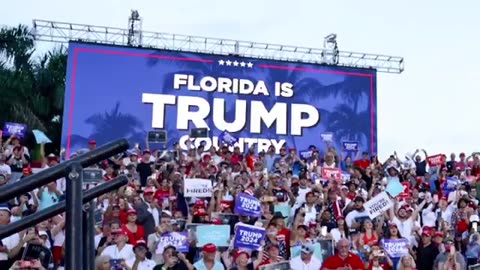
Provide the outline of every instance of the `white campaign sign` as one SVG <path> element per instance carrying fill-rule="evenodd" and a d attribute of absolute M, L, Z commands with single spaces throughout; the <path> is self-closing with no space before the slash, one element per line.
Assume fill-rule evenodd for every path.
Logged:
<path fill-rule="evenodd" d="M 212 195 L 212 184 L 211 180 L 207 179 L 190 178 L 186 178 L 184 181 L 184 196 L 187 197 L 195 197 L 199 198 L 204 197 L 211 197 Z"/>
<path fill-rule="evenodd" d="M 394 204 L 391 200 L 386 192 L 385 191 L 380 193 L 365 203 L 364 206 L 367 211 L 370 218 L 373 219 L 378 216 L 383 212 L 384 212 L 395 205 Z"/>

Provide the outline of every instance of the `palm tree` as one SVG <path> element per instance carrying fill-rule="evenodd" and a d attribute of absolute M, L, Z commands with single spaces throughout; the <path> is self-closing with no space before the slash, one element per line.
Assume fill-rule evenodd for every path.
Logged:
<path fill-rule="evenodd" d="M 146 138 L 146 133 L 143 129 L 143 123 L 135 116 L 129 114 L 121 113 L 120 104 L 118 101 L 115 106 L 109 111 L 104 112 L 103 114 L 99 113 L 94 114 L 86 118 L 85 122 L 93 127 L 93 130 L 88 138 L 78 135 L 72 135 L 72 152 L 80 148 L 85 147 L 90 139 L 95 139 L 98 144 L 103 144 L 121 137 L 128 139 L 130 143 L 143 143 Z"/>
<path fill-rule="evenodd" d="M 0 114 L 5 121 L 23 123 L 27 125 L 29 130 L 36 129 L 42 130 L 52 139 L 53 143 L 46 146 L 47 150 L 58 152 L 60 144 L 61 116 L 63 112 L 63 101 L 66 67 L 66 51 L 63 47 L 39 56 L 35 54 L 34 40 L 30 30 L 25 26 L 0 28 L 0 91 L 2 95 L 0 102 Z M 33 140 L 26 140 L 30 142 L 34 145 Z"/>
<path fill-rule="evenodd" d="M 370 132 L 368 127 L 371 125 L 370 120 L 370 113 L 367 109 L 359 112 L 353 110 L 352 106 L 345 104 L 340 104 L 335 107 L 335 109 L 330 115 L 329 121 L 327 126 L 327 130 L 331 130 L 334 134 L 334 137 L 339 141 L 347 140 L 350 141 L 357 141 L 362 149 L 366 149 L 369 145 L 368 135 Z"/>
<path fill-rule="evenodd" d="M 310 128 L 318 134 L 320 134 L 322 130 L 322 123 L 327 121 L 329 115 L 329 111 L 318 104 L 322 104 L 320 101 L 334 94 L 336 90 L 335 87 L 330 87 L 330 85 L 325 85 L 317 73 L 308 73 L 297 71 L 293 69 L 267 69 L 265 74 L 263 76 L 267 78 L 268 81 L 274 82 L 276 81 L 289 82 L 294 84 L 294 94 L 292 98 L 276 97 L 273 92 L 269 97 L 259 97 L 266 104 L 271 107 L 277 102 L 281 102 L 313 105 L 320 112 L 320 120 L 316 127 Z M 290 147 L 300 150 L 306 149 L 311 144 L 315 144 L 315 138 L 308 139 L 308 145 L 306 137 L 313 136 L 304 134 L 303 136 L 277 136 L 276 134 L 271 138 L 280 139 L 285 139 Z M 294 67 L 304 67 L 301 65 L 295 65 Z"/>

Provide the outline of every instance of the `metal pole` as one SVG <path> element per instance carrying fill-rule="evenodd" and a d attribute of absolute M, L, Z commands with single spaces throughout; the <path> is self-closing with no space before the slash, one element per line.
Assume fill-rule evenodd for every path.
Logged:
<path fill-rule="evenodd" d="M 62 163 L 27 177 L 18 182 L 13 185 L 5 185 L 0 188 L 0 202 L 6 202 L 22 194 L 28 193 L 36 188 L 40 187 L 65 176 L 66 169 L 74 162 L 77 162 L 85 168 L 95 164 L 119 153 L 123 152 L 128 149 L 129 145 L 127 139 L 118 139 L 120 140 L 113 141 L 99 147 L 94 150 L 85 153 L 71 160 Z"/>
<path fill-rule="evenodd" d="M 94 199 L 88 203 L 84 205 L 83 218 L 83 241 L 85 249 L 83 255 L 83 262 L 85 270 L 95 270 L 95 250 L 96 250 L 94 238 L 95 236 L 95 215 L 96 203 Z"/>
<path fill-rule="evenodd" d="M 26 229 L 36 225 L 42 221 L 46 220 L 55 216 L 62 213 L 66 212 L 66 201 L 60 201 L 60 202 L 44 209 L 27 216 L 19 220 L 4 226 L 0 226 L 0 239 L 3 239 L 15 233 Z M 84 192 L 83 203 L 86 203 L 106 193 L 117 189 L 124 186 L 128 183 L 128 178 L 124 175 L 118 177 L 100 185 L 93 188 Z"/>
<path fill-rule="evenodd" d="M 67 179 L 66 186 L 66 209 L 69 209 L 66 212 L 66 237 L 65 250 L 66 252 L 65 269 L 72 270 L 83 270 L 83 248 L 82 237 L 83 233 L 82 222 L 82 215 L 83 211 L 82 207 L 83 193 L 83 181 L 81 172 L 82 168 L 81 164 L 77 162 L 72 162 L 66 172 Z"/>

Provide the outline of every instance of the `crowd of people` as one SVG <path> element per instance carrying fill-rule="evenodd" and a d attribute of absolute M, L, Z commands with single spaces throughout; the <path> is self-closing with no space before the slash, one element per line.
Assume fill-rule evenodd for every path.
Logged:
<path fill-rule="evenodd" d="M 429 162 L 426 150 L 400 156 L 395 153 L 382 163 L 373 153 L 345 152 L 330 146 L 328 142 L 323 145 L 310 145 L 308 156 L 300 155 L 298 150 L 285 145 L 277 150 L 271 145 L 267 152 L 257 153 L 253 147 L 242 153 L 238 147 L 223 145 L 217 148 L 204 149 L 204 145 L 183 152 L 178 145 L 170 151 L 144 149 L 136 147 L 120 156 L 115 156 L 92 167 L 101 171 L 102 181 L 108 181 L 122 174 L 128 176 L 129 184 L 96 200 L 96 269 L 171 270 L 228 270 L 285 269 L 302 270 L 337 269 L 462 270 L 479 262 L 480 250 L 477 180 L 480 175 L 480 153 L 441 156 L 436 162 Z M 31 228 L 3 239 L 0 243 L 0 269 L 62 269 L 65 250 L 65 215 L 58 215 Z M 0 225 L 6 225 L 57 203 L 63 199 L 65 190 L 65 179 L 60 179 L 0 205 Z M 17 136 L 12 136 L 0 142 L 0 185 L 10 185 L 23 180 L 36 170 L 28 149 Z M 238 224 L 245 224 L 264 229 L 265 235 L 258 249 L 236 248 L 232 243 L 216 243 L 213 236 L 195 234 L 195 226 L 230 226 L 228 239 L 233 239 Z M 236 199 L 241 193 L 258 199 L 261 207 L 261 217 L 246 216 L 235 212 Z M 199 198 L 185 196 L 185 179 L 210 179 L 212 184 L 211 196 Z M 51 252 L 51 259 L 25 260 L 25 250 L 28 245 L 41 245 Z M 36 166 L 42 169 L 54 166 L 63 160 L 60 155 L 42 153 L 41 163 Z M 385 193 L 391 206 L 380 211 L 366 207 L 371 200 Z M 162 236 L 186 232 L 188 248 L 184 249 Z M 391 187 L 396 181 L 402 185 L 402 192 L 393 195 Z M 95 150 L 96 142 L 92 139 L 87 148 Z M 338 174 L 324 175 L 325 168 Z"/>

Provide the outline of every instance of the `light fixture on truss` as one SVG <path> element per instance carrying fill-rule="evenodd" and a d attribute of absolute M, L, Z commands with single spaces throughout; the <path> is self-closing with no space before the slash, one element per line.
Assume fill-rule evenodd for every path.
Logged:
<path fill-rule="evenodd" d="M 339 63 L 339 51 L 338 47 L 337 40 L 336 41 L 337 35 L 333 33 L 328 35 L 324 38 L 324 50 L 322 54 L 323 58 L 323 62 L 327 64 L 331 64 L 335 65 Z"/>
<path fill-rule="evenodd" d="M 127 44 L 131 46 L 141 46 L 142 44 L 142 20 L 137 10 L 132 10 L 128 22 L 128 35 Z"/>

